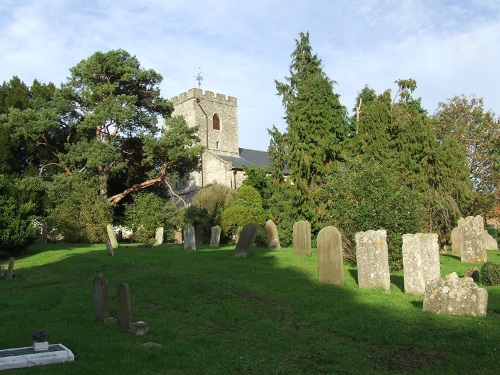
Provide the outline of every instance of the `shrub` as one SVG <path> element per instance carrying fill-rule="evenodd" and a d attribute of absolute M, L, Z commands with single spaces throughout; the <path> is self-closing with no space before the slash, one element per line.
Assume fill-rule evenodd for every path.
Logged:
<path fill-rule="evenodd" d="M 35 205 L 31 201 L 25 202 L 18 199 L 17 189 L 14 183 L 9 180 L 6 176 L 0 174 L 0 251 L 7 253 L 7 255 L 14 255 L 18 254 L 33 243 L 37 236 L 37 231 L 33 223 L 33 217 L 35 213 Z"/>
<path fill-rule="evenodd" d="M 490 262 L 486 262 L 482 267 L 480 273 L 480 280 L 482 284 L 490 286 L 499 285 L 500 285 L 500 264 L 498 264 Z"/>

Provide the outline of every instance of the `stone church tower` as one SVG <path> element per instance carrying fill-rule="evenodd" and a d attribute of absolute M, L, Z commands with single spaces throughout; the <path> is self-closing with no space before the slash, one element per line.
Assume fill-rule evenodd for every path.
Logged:
<path fill-rule="evenodd" d="M 244 177 L 243 170 L 244 166 L 269 166 L 269 157 L 267 152 L 239 148 L 238 132 L 237 98 L 202 90 L 198 88 L 193 88 L 171 99 L 174 107 L 172 116 L 183 115 L 189 126 L 199 126 L 198 136 L 205 147 L 205 151 L 202 156 L 202 171 L 193 173 L 188 181 L 180 181 L 177 185 L 176 192 L 186 200 L 190 201 L 195 192 L 200 188 L 209 184 L 219 183 L 235 189 L 242 185 Z"/>

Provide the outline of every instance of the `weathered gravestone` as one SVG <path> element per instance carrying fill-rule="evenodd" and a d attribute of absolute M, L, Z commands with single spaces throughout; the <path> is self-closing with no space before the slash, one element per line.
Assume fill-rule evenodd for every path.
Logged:
<path fill-rule="evenodd" d="M 485 229 L 484 234 L 484 239 L 483 237 L 484 246 L 486 250 L 498 250 L 498 244 L 494 237 L 492 237 Z"/>
<path fill-rule="evenodd" d="M 99 275 L 94 278 L 93 284 L 94 288 L 93 300 L 94 304 L 94 318 L 96 322 L 102 323 L 106 323 L 109 319 L 108 302 L 108 298 L 107 291 L 108 283 L 106 279 L 101 275 Z"/>
<path fill-rule="evenodd" d="M 482 288 L 478 288 L 472 278 L 468 277 L 459 278 L 457 274 L 454 272 L 444 278 L 440 278 L 429 281 L 426 284 L 423 306 L 423 311 L 429 311 L 438 314 L 465 315 L 470 315 L 483 317 L 486 316 L 488 299 L 488 293 L 486 289 Z"/>
<path fill-rule="evenodd" d="M 344 284 L 344 273 L 342 249 L 342 243 L 341 234 L 338 229 L 332 226 L 328 226 L 320 230 L 317 240 L 318 262 L 318 272 L 319 282 L 322 284 L 331 284 L 343 286 Z"/>
<path fill-rule="evenodd" d="M 405 293 L 419 295 L 424 294 L 426 281 L 438 278 L 440 278 L 440 262 L 439 251 L 438 234 L 432 233 L 424 234 L 419 233 L 415 234 L 404 234 L 402 238 L 403 239 L 402 246 L 404 277 L 404 289 Z"/>
<path fill-rule="evenodd" d="M 110 256 L 114 256 L 114 253 L 113 248 L 110 242 L 108 240 L 106 243 L 107 254 Z"/>
<path fill-rule="evenodd" d="M 484 244 L 484 225 L 483 218 L 480 216 L 473 217 L 472 215 L 468 217 L 459 219 L 458 226 L 460 230 L 460 254 L 462 262 L 473 263 L 485 263 L 487 260 L 487 253 Z"/>
<path fill-rule="evenodd" d="M 264 228 L 266 233 L 266 237 L 269 250 L 270 249 L 280 249 L 280 242 L 278 232 L 276 225 L 272 220 L 268 220 L 265 224 Z"/>
<path fill-rule="evenodd" d="M 7 274 L 7 278 L 8 280 L 12 280 L 14 276 L 14 259 L 15 258 L 11 257 L 9 258 L 9 262 Z"/>
<path fill-rule="evenodd" d="M 192 225 L 189 225 L 184 228 L 183 232 L 184 242 L 184 249 L 187 250 L 196 250 L 195 229 Z"/>
<path fill-rule="evenodd" d="M 247 223 L 241 231 L 239 239 L 235 249 L 234 256 L 237 257 L 247 257 L 251 252 L 253 246 L 256 239 L 259 227 L 257 223 Z"/>
<path fill-rule="evenodd" d="M 295 222 L 293 226 L 293 244 L 294 254 L 301 255 L 311 256 L 311 226 L 308 221 L 300 220 L 302 221 Z"/>
<path fill-rule="evenodd" d="M 220 244 L 221 228 L 220 226 L 213 226 L 215 227 L 211 227 L 211 235 L 210 246 L 213 247 L 219 247 Z"/>
<path fill-rule="evenodd" d="M 117 320 L 119 329 L 126 331 L 130 330 L 132 318 L 131 304 L 129 290 L 129 285 L 122 283 L 117 285 L 118 307 L 118 313 Z"/>
<path fill-rule="evenodd" d="M 452 255 L 459 256 L 460 256 L 461 237 L 460 232 L 460 228 L 456 227 L 452 229 L 450 236 L 451 243 Z"/>
<path fill-rule="evenodd" d="M 380 287 L 386 290 L 390 290 L 390 275 L 388 257 L 388 248 L 386 240 L 386 230 L 371 230 L 364 232 L 359 232 L 355 234 L 358 284 L 359 288 L 365 288 Z"/>
<path fill-rule="evenodd" d="M 174 231 L 174 240 L 175 244 L 181 244 L 183 241 L 182 236 L 183 238 L 182 230 L 181 230 L 177 228 Z"/>
<path fill-rule="evenodd" d="M 109 240 L 113 249 L 119 248 L 118 247 L 118 242 L 115 233 L 111 224 L 108 224 L 107 227 L 107 232 Z"/>
<path fill-rule="evenodd" d="M 163 244 L 164 234 L 164 229 L 163 227 L 159 227 L 156 229 L 155 238 L 155 243 L 156 245 L 160 245 Z"/>

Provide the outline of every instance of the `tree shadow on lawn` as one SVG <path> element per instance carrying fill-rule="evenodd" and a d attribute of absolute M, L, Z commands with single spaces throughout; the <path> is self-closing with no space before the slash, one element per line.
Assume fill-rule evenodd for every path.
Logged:
<path fill-rule="evenodd" d="M 11 283 L 0 283 L 1 301 L 0 321 L 9 322 L 0 338 L 0 348 L 20 346 L 35 330 L 43 328 L 57 340 L 72 349 L 79 359 L 72 365 L 77 372 L 89 371 L 97 361 L 111 374 L 117 370 L 110 358 L 120 358 L 120 368 L 135 369 L 138 363 L 145 372 L 250 374 L 256 373 L 318 374 L 327 373 L 399 374 L 417 372 L 450 373 L 469 369 L 491 371 L 493 350 L 500 340 L 498 332 L 498 318 L 461 318 L 424 313 L 413 305 L 404 303 L 410 299 L 399 292 L 387 293 L 381 290 L 362 290 L 350 282 L 344 287 L 320 285 L 315 274 L 317 258 L 293 256 L 290 249 L 273 250 L 255 248 L 248 258 L 234 258 L 232 249 L 203 249 L 187 252 L 181 248 L 118 248 L 114 257 L 108 257 L 104 245 L 102 250 L 76 254 L 56 262 L 23 270 L 20 278 Z M 141 337 L 121 332 L 113 325 L 100 325 L 93 322 L 93 278 L 102 273 L 108 281 L 110 313 L 116 314 L 116 284 L 125 282 L 130 286 L 133 320 L 144 319 L 152 327 L 149 335 Z M 156 341 L 164 345 L 157 355 L 139 347 L 145 341 Z M 402 304 L 396 310 L 390 298 L 402 300 Z M 401 277 L 397 276 L 394 284 L 401 289 Z M 349 270 L 350 276 L 357 280 L 357 270 Z M 27 311 L 37 312 L 31 316 Z"/>

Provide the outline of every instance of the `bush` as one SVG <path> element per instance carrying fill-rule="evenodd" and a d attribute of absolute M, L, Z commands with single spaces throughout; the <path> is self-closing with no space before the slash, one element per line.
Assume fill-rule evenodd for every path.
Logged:
<path fill-rule="evenodd" d="M 155 241 L 155 234 L 158 227 L 165 227 L 180 226 L 179 219 L 179 211 L 173 202 L 165 200 L 153 193 L 141 192 L 134 196 L 132 203 L 126 205 L 125 214 L 126 225 L 134 231 L 133 238 L 136 241 L 148 245 L 153 245 Z"/>
<path fill-rule="evenodd" d="M 491 286 L 500 285 L 500 264 L 490 262 L 486 262 L 482 267 L 480 273 L 480 280 L 483 285 Z"/>
<path fill-rule="evenodd" d="M 8 177 L 0 174 L 0 251 L 8 254 L 6 255 L 15 255 L 20 253 L 34 242 L 37 236 L 37 231 L 33 223 L 33 219 L 35 212 L 35 205 L 31 201 L 25 202 L 18 200 L 19 195 L 15 184 L 9 181 Z"/>

